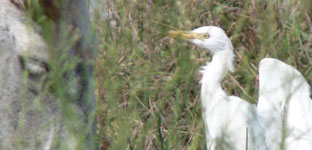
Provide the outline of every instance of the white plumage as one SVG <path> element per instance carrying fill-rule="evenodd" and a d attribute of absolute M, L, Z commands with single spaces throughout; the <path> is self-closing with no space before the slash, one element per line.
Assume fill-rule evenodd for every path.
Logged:
<path fill-rule="evenodd" d="M 201 95 L 202 115 L 204 120 L 207 145 L 207 149 L 234 149 L 238 150 L 253 149 L 267 149 L 271 150 L 284 149 L 291 150 L 298 149 L 303 150 L 308 149 L 312 149 L 312 128 L 311 114 L 312 106 L 309 90 L 309 86 L 299 72 L 290 66 L 285 64 L 278 60 L 271 58 L 265 58 L 260 63 L 259 79 L 260 81 L 260 95 L 257 108 L 253 105 L 235 96 L 227 96 L 221 86 L 221 82 L 228 71 L 233 72 L 233 60 L 234 56 L 232 43 L 225 33 L 221 28 L 213 26 L 204 26 L 191 31 L 170 31 L 168 36 L 174 38 L 179 37 L 189 41 L 194 44 L 209 51 L 213 56 L 212 61 L 207 63 L 207 65 L 203 67 L 201 71 L 203 75 L 201 82 Z M 247 127 L 249 132 L 247 138 Z"/>
<path fill-rule="evenodd" d="M 260 91 L 257 109 L 261 132 L 264 134 L 265 144 L 263 149 L 268 149 L 307 150 L 312 150 L 312 106 L 310 96 L 310 87 L 301 74 L 301 73 L 292 67 L 276 59 L 266 58 L 260 62 L 259 79 Z M 281 143 L 284 143 L 284 148 L 281 147 Z"/>

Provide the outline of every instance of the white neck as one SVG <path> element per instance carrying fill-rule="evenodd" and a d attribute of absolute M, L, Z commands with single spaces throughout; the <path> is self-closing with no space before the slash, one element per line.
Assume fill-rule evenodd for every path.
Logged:
<path fill-rule="evenodd" d="M 221 82 L 224 78 L 227 72 L 229 71 L 233 72 L 233 60 L 234 56 L 233 51 L 231 48 L 225 50 L 219 51 L 213 54 L 213 57 L 211 62 L 210 63 L 208 62 L 206 66 L 204 66 L 202 71 L 201 71 L 203 75 L 201 82 L 202 85 L 201 92 L 202 101 L 205 103 L 209 100 L 217 100 L 216 98 L 220 99 L 220 97 L 226 96 L 226 94 L 223 90 L 221 86 Z"/>

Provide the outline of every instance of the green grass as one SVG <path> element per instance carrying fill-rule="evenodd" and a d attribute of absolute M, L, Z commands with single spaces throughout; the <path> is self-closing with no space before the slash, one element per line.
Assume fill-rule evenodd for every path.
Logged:
<path fill-rule="evenodd" d="M 199 49 L 184 41 L 166 38 L 166 32 L 172 29 L 190 30 L 197 27 L 207 25 L 214 25 L 222 27 L 230 37 L 235 48 L 235 72 L 227 75 L 222 84 L 228 95 L 235 95 L 255 104 L 258 97 L 258 84 L 257 80 L 258 66 L 261 59 L 265 57 L 277 58 L 297 68 L 312 86 L 312 2 L 308 0 L 289 0 L 289 2 L 281 0 L 274 1 L 268 0 L 235 0 L 227 1 L 223 0 L 205 1 L 179 0 L 175 1 L 155 0 L 131 0 L 127 1 L 115 0 L 108 0 L 108 2 L 96 2 L 95 12 L 93 16 L 93 21 L 99 36 L 100 46 L 96 66 L 96 78 L 97 112 L 99 118 L 98 127 L 98 138 L 102 150 L 109 144 L 109 149 L 115 150 L 122 149 L 167 149 L 192 149 L 205 149 L 204 125 L 201 119 L 199 73 L 200 67 L 210 60 L 210 56 L 204 49 Z M 105 18 L 104 11 L 110 11 L 110 18 Z"/>

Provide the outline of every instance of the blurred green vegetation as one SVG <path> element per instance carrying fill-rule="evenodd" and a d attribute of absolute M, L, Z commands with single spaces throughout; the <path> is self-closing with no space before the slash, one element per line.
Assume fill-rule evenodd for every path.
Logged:
<path fill-rule="evenodd" d="M 228 94 L 238 96 L 252 103 L 256 103 L 258 96 L 258 85 L 257 78 L 259 61 L 265 57 L 277 58 L 298 69 L 312 86 L 312 1 L 308 0 L 214 0 L 177 0 L 173 1 L 161 0 L 109 0 L 105 1 L 97 1 L 94 10 L 93 21 L 99 35 L 100 49 L 96 64 L 96 81 L 97 109 L 99 121 L 98 126 L 98 139 L 102 149 L 108 148 L 113 150 L 140 149 L 144 150 L 157 149 L 205 149 L 204 125 L 201 118 L 199 72 L 200 66 L 205 65 L 206 61 L 210 61 L 210 56 L 205 50 L 199 49 L 184 41 L 166 38 L 167 31 L 173 29 L 190 30 L 200 26 L 213 25 L 222 27 L 231 38 L 235 49 L 235 72 L 227 75 L 223 83 L 223 87 Z"/>

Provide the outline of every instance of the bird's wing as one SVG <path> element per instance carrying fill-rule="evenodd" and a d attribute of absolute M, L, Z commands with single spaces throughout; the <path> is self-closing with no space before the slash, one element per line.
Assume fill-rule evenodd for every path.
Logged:
<path fill-rule="evenodd" d="M 312 129 L 310 129 L 312 126 L 312 102 L 310 96 L 310 87 L 299 71 L 288 65 L 276 59 L 270 58 L 265 58 L 260 62 L 259 69 L 259 98 L 257 106 L 257 110 L 261 126 L 266 130 L 265 132 L 266 144 L 271 145 L 273 149 L 277 149 L 273 146 L 282 142 L 281 137 L 287 137 L 286 141 L 288 148 L 303 141 L 302 145 L 309 146 L 311 148 Z M 283 130 L 283 127 L 287 127 L 287 130 Z M 303 146 L 302 149 L 306 149 Z"/>

